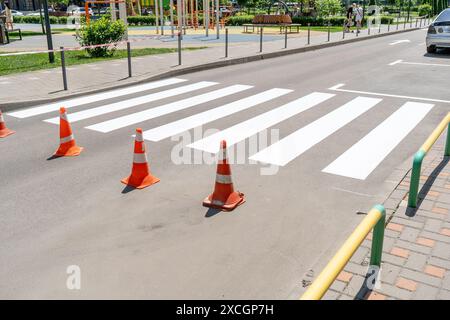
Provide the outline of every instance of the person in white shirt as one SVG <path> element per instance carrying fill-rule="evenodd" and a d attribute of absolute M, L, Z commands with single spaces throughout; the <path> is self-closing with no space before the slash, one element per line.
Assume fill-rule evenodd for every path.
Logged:
<path fill-rule="evenodd" d="M 363 12 L 363 8 L 359 5 L 361 4 L 357 4 L 357 6 L 355 12 L 355 19 L 357 30 L 358 34 L 359 33 L 361 28 L 362 28 Z"/>

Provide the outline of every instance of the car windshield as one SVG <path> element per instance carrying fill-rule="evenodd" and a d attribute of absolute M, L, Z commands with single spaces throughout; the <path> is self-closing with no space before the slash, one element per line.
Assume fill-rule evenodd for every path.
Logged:
<path fill-rule="evenodd" d="M 447 9 L 445 10 L 437 17 L 436 22 L 450 21 L 450 9 Z"/>

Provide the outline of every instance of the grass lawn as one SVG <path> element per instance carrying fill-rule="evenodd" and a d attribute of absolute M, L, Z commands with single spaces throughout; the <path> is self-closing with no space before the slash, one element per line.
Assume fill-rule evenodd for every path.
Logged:
<path fill-rule="evenodd" d="M 55 63 L 50 65 L 47 53 L 0 57 L 0 76 L 16 73 L 61 67 L 60 53 L 59 52 L 55 54 Z M 116 50 L 113 56 L 96 58 L 89 57 L 85 51 L 69 51 L 65 53 L 66 62 L 66 66 L 76 65 L 117 59 L 126 58 L 127 54 L 126 50 Z M 145 48 L 141 49 L 132 49 L 132 57 L 169 53 L 176 52 L 176 48 Z M 182 50 L 194 50 L 203 49 L 207 47 L 186 47 Z"/>
<path fill-rule="evenodd" d="M 22 35 L 23 37 L 34 36 L 43 36 L 45 35 L 41 32 L 25 30 L 22 30 Z M 51 29 L 53 35 L 54 34 L 60 34 L 64 32 L 75 32 L 75 30 L 74 29 L 62 28 L 54 28 L 56 29 Z M 18 38 L 19 36 L 19 32 L 9 32 L 9 36 L 14 38 Z"/>

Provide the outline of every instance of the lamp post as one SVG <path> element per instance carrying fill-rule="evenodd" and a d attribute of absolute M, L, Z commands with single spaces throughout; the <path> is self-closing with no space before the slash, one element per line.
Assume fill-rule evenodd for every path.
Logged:
<path fill-rule="evenodd" d="M 51 31 L 49 15 L 48 6 L 48 2 L 47 0 L 43 0 L 44 12 L 45 23 L 46 29 L 46 33 L 48 50 L 53 50 L 52 36 Z M 50 63 L 54 63 L 55 58 L 54 57 L 54 52 L 52 51 L 50 52 L 49 53 L 49 61 Z"/>

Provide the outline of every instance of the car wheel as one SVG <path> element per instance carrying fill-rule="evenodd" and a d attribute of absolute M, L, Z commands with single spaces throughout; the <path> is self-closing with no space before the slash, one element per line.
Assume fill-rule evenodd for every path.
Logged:
<path fill-rule="evenodd" d="M 431 46 L 427 47 L 427 53 L 436 53 L 436 47 L 434 46 Z"/>

